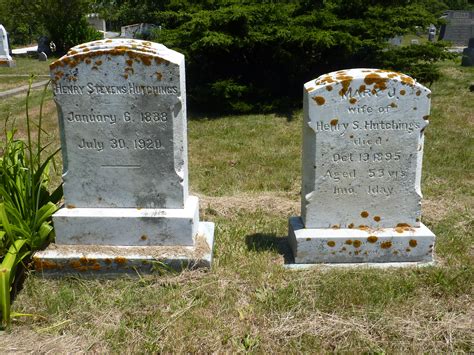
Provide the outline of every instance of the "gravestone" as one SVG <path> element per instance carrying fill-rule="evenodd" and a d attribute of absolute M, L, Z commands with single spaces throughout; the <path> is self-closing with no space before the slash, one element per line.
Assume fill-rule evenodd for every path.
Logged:
<path fill-rule="evenodd" d="M 57 272 L 76 271 L 100 271 L 112 273 L 135 268 L 149 270 L 157 260 L 175 267 L 188 266 L 210 266 L 213 242 L 213 224 L 199 221 L 198 197 L 188 195 L 188 176 L 186 102 L 184 56 L 159 44 L 139 40 L 109 39 L 76 46 L 50 66 L 55 100 L 58 107 L 64 169 L 63 178 L 65 207 L 53 215 L 57 244 L 35 257 L 38 269 Z"/>
<path fill-rule="evenodd" d="M 15 62 L 10 55 L 10 51 L 9 49 L 7 33 L 3 25 L 0 24 L 0 67 L 11 67 L 15 66 Z"/>
<path fill-rule="evenodd" d="M 106 31 L 106 21 L 102 18 L 101 18 L 100 14 L 96 13 L 86 14 L 86 19 L 90 26 L 97 30 L 102 32 L 103 33 L 107 32 Z"/>
<path fill-rule="evenodd" d="M 43 52 L 44 53 L 47 55 L 51 55 L 52 54 L 50 46 L 51 41 L 48 37 L 44 36 L 40 36 L 37 40 L 38 47 L 37 48 L 37 53 L 39 54 Z"/>
<path fill-rule="evenodd" d="M 304 100 L 301 217 L 291 217 L 289 224 L 289 238 L 296 264 L 327 263 L 382 263 L 431 262 L 435 235 L 421 223 L 421 193 L 420 188 L 424 130 L 428 123 L 430 108 L 430 91 L 406 75 L 389 71 L 372 69 L 350 69 L 327 74 L 305 84 Z"/>
<path fill-rule="evenodd" d="M 462 56 L 462 60 L 461 65 L 464 66 L 474 66 L 474 37 L 470 38 L 468 43 L 468 47 L 463 50 Z"/>
<path fill-rule="evenodd" d="M 130 25 L 124 26 L 122 26 L 121 29 L 120 37 L 123 38 L 146 38 L 150 37 L 151 33 L 154 29 L 161 28 L 160 26 L 157 26 L 153 24 L 143 23 L 139 23 Z"/>
<path fill-rule="evenodd" d="M 439 39 L 449 41 L 458 46 L 467 46 L 468 44 L 469 38 L 474 37 L 474 11 L 447 11 L 443 17 L 446 19 L 447 23 L 441 26 L 440 32 Z"/>
<path fill-rule="evenodd" d="M 437 30 L 436 28 L 437 27 L 432 24 L 431 23 L 428 29 L 428 39 L 430 42 L 434 42 Z"/>
<path fill-rule="evenodd" d="M 400 46 L 402 45 L 403 37 L 404 36 L 396 36 L 394 37 L 390 39 L 389 38 L 389 43 L 394 46 Z"/>
<path fill-rule="evenodd" d="M 38 54 L 38 60 L 41 61 L 47 61 L 48 57 L 45 52 L 41 52 L 39 53 Z"/>

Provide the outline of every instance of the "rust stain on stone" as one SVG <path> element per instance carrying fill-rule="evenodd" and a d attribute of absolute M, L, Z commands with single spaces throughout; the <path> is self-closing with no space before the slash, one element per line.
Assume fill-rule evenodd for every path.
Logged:
<path fill-rule="evenodd" d="M 373 235 L 371 237 L 370 235 L 367 239 L 368 242 L 371 243 L 375 243 L 378 239 L 378 237 Z"/>
<path fill-rule="evenodd" d="M 324 97 L 320 96 L 316 96 L 312 98 L 314 99 L 313 100 L 319 105 L 323 105 L 325 102 L 325 101 Z"/>
<path fill-rule="evenodd" d="M 364 80 L 365 84 L 370 85 L 375 84 L 373 89 L 379 89 L 381 90 L 386 89 L 386 85 L 387 79 L 380 76 L 379 74 L 375 73 L 370 73 L 365 76 Z"/>
<path fill-rule="evenodd" d="M 386 241 L 382 243 L 380 244 L 382 245 L 380 245 L 382 249 L 388 249 L 392 247 L 392 242 L 390 241 Z"/>
<path fill-rule="evenodd" d="M 119 257 L 115 257 L 114 260 L 114 262 L 118 264 L 125 264 L 127 262 L 126 258 L 118 256 Z"/>

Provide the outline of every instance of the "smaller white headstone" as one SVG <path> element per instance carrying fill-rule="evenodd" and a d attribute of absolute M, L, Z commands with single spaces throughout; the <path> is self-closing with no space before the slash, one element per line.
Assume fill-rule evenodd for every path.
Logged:
<path fill-rule="evenodd" d="M 305 84 L 303 143 L 302 217 L 290 219 L 290 240 L 297 263 L 420 262 L 431 261 L 435 236 L 421 222 L 421 193 L 420 189 L 423 136 L 430 110 L 430 91 L 408 76 L 390 71 L 371 69 L 352 69 L 327 74 Z"/>
<path fill-rule="evenodd" d="M 15 62 L 10 55 L 8 43 L 8 40 L 7 33 L 3 25 L 0 24 L 0 67 L 13 67 L 15 64 Z"/>

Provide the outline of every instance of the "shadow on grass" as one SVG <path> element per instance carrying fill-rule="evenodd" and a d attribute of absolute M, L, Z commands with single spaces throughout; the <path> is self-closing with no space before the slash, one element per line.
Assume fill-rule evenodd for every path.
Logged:
<path fill-rule="evenodd" d="M 280 237 L 275 234 L 257 233 L 249 235 L 245 237 L 247 248 L 252 251 L 260 252 L 267 251 L 271 251 L 276 252 L 283 256 L 285 264 L 294 263 L 294 259 L 292 251 L 288 241 L 288 237 Z"/>

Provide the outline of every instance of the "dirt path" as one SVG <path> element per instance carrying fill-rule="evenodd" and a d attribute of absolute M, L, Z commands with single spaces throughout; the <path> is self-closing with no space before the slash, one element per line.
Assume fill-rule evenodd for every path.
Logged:
<path fill-rule="evenodd" d="M 8 97 L 17 95 L 27 91 L 29 87 L 29 85 L 25 85 L 19 87 L 1 92 L 0 93 L 0 98 L 6 98 Z M 35 88 L 41 87 L 47 84 L 49 80 L 45 80 L 35 83 L 34 82 L 31 86 L 32 89 L 37 89 Z"/>

